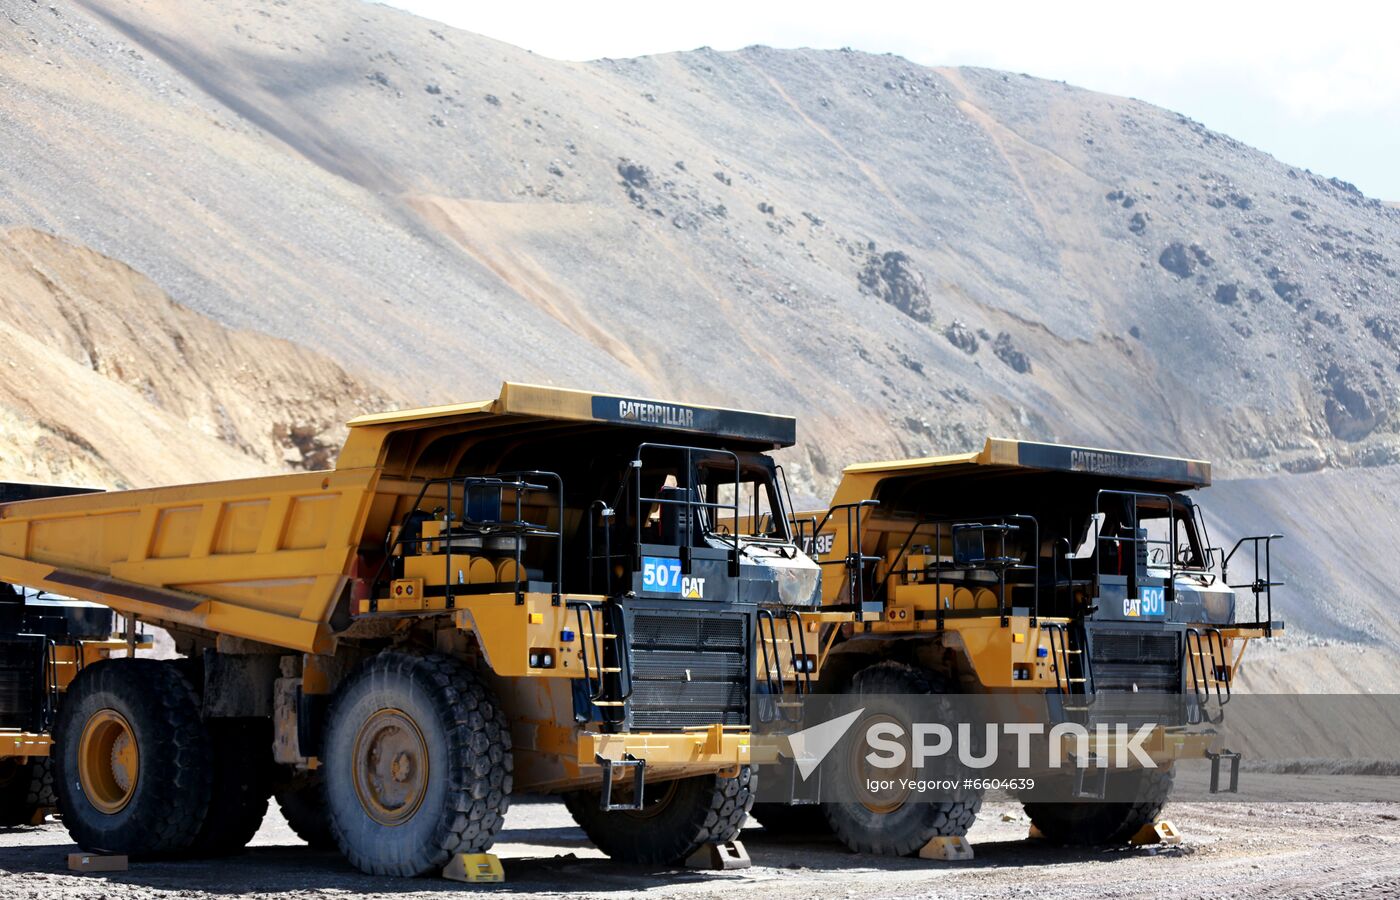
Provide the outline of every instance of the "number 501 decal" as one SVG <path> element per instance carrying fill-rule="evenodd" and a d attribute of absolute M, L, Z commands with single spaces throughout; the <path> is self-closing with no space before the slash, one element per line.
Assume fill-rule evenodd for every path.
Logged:
<path fill-rule="evenodd" d="M 1157 617 L 1165 615 L 1165 588 L 1160 586 L 1142 586 L 1139 590 L 1140 598 L 1124 598 L 1124 615 L 1131 617 Z"/>

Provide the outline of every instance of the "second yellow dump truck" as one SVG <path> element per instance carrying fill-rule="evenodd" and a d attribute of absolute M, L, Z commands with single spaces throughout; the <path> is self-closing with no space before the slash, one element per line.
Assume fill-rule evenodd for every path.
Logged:
<path fill-rule="evenodd" d="M 1210 465 L 1204 461 L 993 438 L 980 451 L 930 458 L 859 464 L 846 468 L 829 510 L 807 516 L 804 543 L 824 568 L 824 609 L 851 611 L 865 621 L 844 627 L 824 667 L 821 691 L 862 695 L 865 719 L 904 713 L 882 709 L 875 696 L 960 695 L 970 709 L 979 697 L 1021 698 L 1030 716 L 1085 724 L 1133 717 L 1135 705 L 1181 717 L 1156 728 L 1146 746 L 1154 765 L 1118 771 L 1097 769 L 1098 784 L 1070 783 L 1062 773 L 1037 771 L 1044 785 L 1065 779 L 1064 790 L 1024 801 L 1030 820 L 1043 836 L 1058 843 L 1124 843 L 1156 819 L 1171 789 L 1175 760 L 1208 755 L 1216 784 L 1228 787 L 1238 777 L 1238 757 L 1209 750 L 1209 724 L 1222 714 L 1246 644 L 1283 628 L 1274 617 L 1270 548 L 1279 535 L 1245 537 L 1226 550 L 1212 544 L 1205 518 L 1190 493 L 1210 485 Z M 879 780 L 860 757 L 851 775 L 851 798 L 823 803 L 824 821 L 852 850 L 895 855 L 914 854 L 935 838 L 965 835 L 982 803 L 980 790 L 932 803 L 903 788 L 866 788 Z M 764 802 L 754 813 L 769 828 L 809 830 L 823 819 L 802 808 Z M 1093 743 L 1087 756 L 1107 758 L 1109 747 Z M 1221 782 L 1221 765 L 1233 769 Z"/>
<path fill-rule="evenodd" d="M 733 840 L 753 800 L 749 764 L 752 697 L 792 690 L 818 671 L 801 637 L 822 619 L 818 567 L 797 548 L 770 451 L 793 443 L 795 423 L 788 417 L 509 383 L 491 400 L 354 419 L 335 470 L 236 481 L 32 499 L 0 504 L 0 578 L 25 598 L 42 591 L 92 602 L 170 631 L 181 659 L 118 659 L 40 641 L 32 648 L 45 690 L 13 704 L 39 716 L 7 716 L 13 758 L 50 759 L 64 825 L 85 849 L 151 856 L 230 852 L 249 841 L 274 793 L 293 828 L 314 845 L 334 845 L 365 872 L 408 876 L 437 871 L 461 855 L 485 853 L 499 832 L 513 791 L 560 793 L 591 839 L 615 859 L 674 864 L 707 845 Z"/>

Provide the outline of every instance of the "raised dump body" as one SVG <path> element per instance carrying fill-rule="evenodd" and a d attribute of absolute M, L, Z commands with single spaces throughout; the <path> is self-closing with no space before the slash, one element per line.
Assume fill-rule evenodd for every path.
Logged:
<path fill-rule="evenodd" d="M 1126 722 L 1149 707 L 1158 726 L 1144 746 L 1157 767 L 1114 774 L 1090 791 L 1074 781 L 1070 800 L 1117 799 L 1105 804 L 1028 800 L 1025 807 L 1042 834 L 1067 844 L 1128 841 L 1159 812 L 1170 788 L 1173 761 L 1206 752 L 1210 736 L 1185 726 L 1219 721 L 1247 641 L 1270 636 L 1283 626 L 1273 618 L 1269 547 L 1278 534 L 1242 538 L 1227 551 L 1212 544 L 1201 509 L 1189 494 L 1210 485 L 1210 465 L 1205 461 L 993 438 L 979 451 L 947 456 L 852 465 L 845 470 L 829 509 L 798 516 L 805 544 L 824 568 L 824 608 L 860 611 L 866 620 L 831 652 L 821 687 L 830 691 L 907 693 L 994 694 L 1054 723 Z M 905 802 L 903 795 L 851 790 L 862 802 L 825 803 L 825 813 L 836 833 L 855 850 L 901 854 L 915 852 L 933 839 L 961 836 L 972 823 L 981 796 L 961 795 L 946 802 Z M 1090 743 L 1082 757 L 1106 758 L 1111 743 Z M 787 814 L 764 805 L 759 818 L 781 825 Z M 1043 771 L 1042 786 L 1063 783 L 1054 771 Z"/>
<path fill-rule="evenodd" d="M 366 416 L 353 421 L 335 471 L 31 500 L 0 505 L 0 580 L 98 603 L 170 631 L 184 660 L 109 660 L 85 668 L 59 704 L 53 751 L 65 824 L 85 848 L 126 852 L 220 851 L 248 840 L 274 788 L 293 827 L 314 843 L 336 843 L 361 869 L 415 875 L 491 845 L 512 789 L 561 792 L 593 840 L 615 856 L 646 862 L 674 863 L 707 841 L 732 840 L 751 801 L 747 769 L 752 696 L 794 688 L 817 674 L 819 662 L 802 635 L 834 616 L 820 612 L 819 569 L 796 548 L 777 469 L 765 451 L 792 444 L 796 425 L 786 417 L 507 383 L 492 401 Z"/>
<path fill-rule="evenodd" d="M 328 652 L 334 645 L 331 617 L 348 587 L 382 473 L 375 465 L 348 471 L 301 473 L 242 480 L 72 496 L 0 506 L 0 579 L 104 603 L 116 609 L 172 628 L 242 637 L 305 652 Z"/>

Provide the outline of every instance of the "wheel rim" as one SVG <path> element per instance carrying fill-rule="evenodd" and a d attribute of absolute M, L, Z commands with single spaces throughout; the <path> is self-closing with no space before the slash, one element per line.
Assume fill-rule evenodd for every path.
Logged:
<path fill-rule="evenodd" d="M 430 770 L 428 748 L 421 731 L 411 717 L 399 709 L 384 709 L 376 712 L 366 720 L 357 733 L 352 761 L 355 788 L 362 807 L 374 821 L 387 826 L 397 826 L 410 820 L 420 807 L 425 795 Z"/>
<path fill-rule="evenodd" d="M 135 792 L 139 780 L 140 768 L 139 750 L 134 731 L 126 718 L 115 710 L 106 707 L 90 717 L 85 725 L 79 742 L 78 755 L 80 785 L 89 802 L 101 812 L 110 815 L 118 813 L 127 806 Z"/>
<path fill-rule="evenodd" d="M 910 790 L 898 786 L 898 782 L 909 777 L 912 771 L 907 753 L 904 763 L 893 769 L 879 769 L 868 763 L 866 749 L 862 742 L 852 741 L 851 745 L 849 770 L 856 779 L 855 789 L 860 805 L 877 815 L 888 815 L 902 808 L 908 800 Z M 863 720 L 862 726 L 867 728 L 874 723 L 891 722 L 903 726 L 902 722 L 892 716 L 883 713 L 873 715 Z M 871 791 L 868 786 L 872 780 L 896 782 L 896 787 L 879 791 Z"/>
<path fill-rule="evenodd" d="M 633 818 L 648 819 L 655 817 L 665 810 L 675 795 L 679 784 L 679 780 L 674 780 L 652 787 L 644 787 L 643 794 L 643 807 L 639 810 L 630 810 L 626 813 Z M 625 789 L 617 793 L 632 796 L 633 792 L 629 789 Z M 615 800 L 618 794 L 614 794 Z"/>

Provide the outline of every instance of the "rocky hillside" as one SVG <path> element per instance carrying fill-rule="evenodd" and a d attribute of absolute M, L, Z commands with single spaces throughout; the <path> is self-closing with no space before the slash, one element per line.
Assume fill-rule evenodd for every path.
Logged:
<path fill-rule="evenodd" d="M 490 396 L 504 377 L 799 413 L 803 445 L 787 460 L 800 490 L 821 497 L 850 459 L 966 449 L 995 433 L 1212 457 L 1220 475 L 1258 478 L 1224 505 L 1240 524 L 1262 509 L 1286 511 L 1300 473 L 1334 469 L 1341 483 L 1306 476 L 1312 512 L 1320 515 L 1340 485 L 1357 498 L 1368 490 L 1350 471 L 1400 459 L 1400 210 L 1364 197 L 1348 184 L 1294 168 L 1165 109 L 1020 75 L 973 69 L 927 69 L 893 56 L 810 50 L 693 51 L 640 59 L 565 63 L 359 0 L 229 0 L 190 11 L 180 0 L 0 1 L 0 312 L 12 339 L 0 401 L 0 467 L 4 474 L 139 483 L 325 463 L 336 423 L 365 407 Z M 1348 517 L 1336 513 L 1298 569 L 1344 597 L 1374 596 L 1373 576 L 1336 567 Z M 1306 616 L 1314 631 L 1356 641 L 1396 639 L 1367 627 L 1371 604 L 1330 611 L 1319 601 Z"/>
<path fill-rule="evenodd" d="M 982 70 L 931 70 L 895 57 L 836 51 L 705 50 L 625 61 L 562 63 L 380 6 L 348 0 L 240 0 L 205 6 L 193 17 L 175 0 L 91 0 L 59 6 L 3 0 L 11 25 L 0 33 L 0 223 L 42 230 L 131 265 L 182 304 L 225 325 L 263 332 L 323 352 L 367 382 L 419 402 L 489 393 L 505 377 L 793 410 L 803 415 L 805 448 L 793 463 L 803 483 L 820 492 L 846 458 L 967 447 L 989 431 L 1197 454 L 1222 460 L 1226 474 L 1390 462 L 1400 449 L 1395 393 L 1400 352 L 1400 214 L 1340 183 L 1297 170 L 1164 109 L 1029 77 Z"/>
<path fill-rule="evenodd" d="M 368 405 L 389 403 L 384 392 L 370 389 L 313 350 L 254 332 L 229 329 L 173 302 L 156 284 L 124 264 L 42 232 L 15 227 L 0 232 L 0 323 L 8 339 L 0 390 L 0 478 L 116 486 L 240 477 L 285 468 L 325 468 L 344 437 L 343 421 Z"/>

